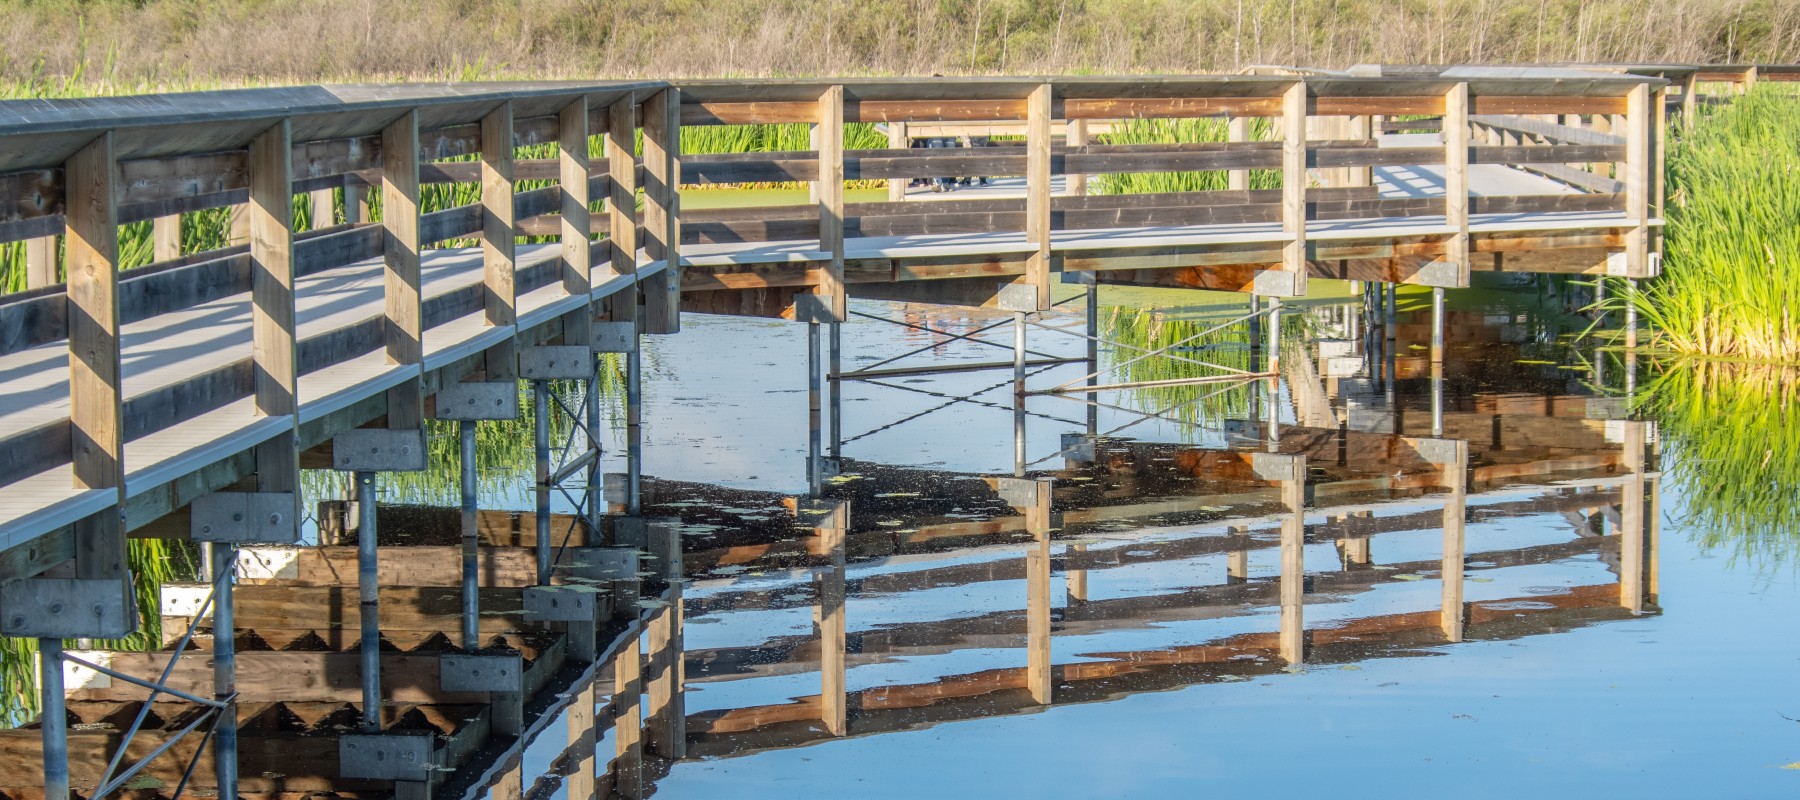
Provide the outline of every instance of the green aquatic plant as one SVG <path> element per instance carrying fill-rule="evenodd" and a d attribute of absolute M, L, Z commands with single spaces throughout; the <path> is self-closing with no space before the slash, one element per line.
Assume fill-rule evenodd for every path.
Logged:
<path fill-rule="evenodd" d="M 1096 137 L 1101 144 L 1115 145 L 1138 144 L 1169 144 L 1223 142 L 1229 140 L 1226 120 L 1211 118 L 1127 119 L 1115 124 L 1111 131 Z M 1225 171 L 1199 171 L 1107 174 L 1094 176 L 1090 185 L 1096 194 L 1115 194 L 1218 191 L 1229 189 L 1229 173 Z M 1281 186 L 1280 170 L 1249 170 L 1249 189 L 1275 189 Z M 1272 135 L 1272 125 L 1267 119 L 1258 118 L 1251 120 L 1250 141 L 1268 141 Z"/>
<path fill-rule="evenodd" d="M 1730 103 L 1714 107 L 1692 127 L 1682 131 L 1669 153 L 1663 274 L 1633 291 L 1621 280 L 1612 280 L 1606 310 L 1622 310 L 1630 304 L 1650 327 L 1652 340 L 1659 348 L 1683 353 L 1782 363 L 1800 363 L 1800 224 L 1800 127 L 1792 123 L 1800 114 L 1800 96 L 1774 88 L 1760 87 Z"/>
<path fill-rule="evenodd" d="M 1181 343 L 1171 354 L 1184 358 L 1215 363 L 1234 370 L 1254 371 L 1251 359 L 1251 330 L 1248 323 L 1239 323 L 1206 332 L 1231 318 L 1230 314 L 1201 316 L 1170 313 L 1153 308 L 1114 305 L 1102 310 L 1101 337 L 1128 346 L 1113 348 L 1101 363 L 1123 365 L 1100 376 L 1099 383 L 1163 381 L 1226 375 L 1230 371 L 1174 358 L 1154 356 L 1132 361 L 1146 351 Z M 1125 391 L 1126 403 L 1143 411 L 1162 414 L 1186 423 L 1215 426 L 1225 419 L 1242 419 L 1249 414 L 1255 393 L 1247 382 L 1236 384 L 1204 383 L 1138 387 Z M 1284 323 L 1284 333 L 1302 321 L 1291 315 Z"/>
<path fill-rule="evenodd" d="M 1800 551 L 1800 522 L 1792 512 L 1795 497 L 1800 497 L 1800 369 L 1673 357 L 1655 364 L 1639 393 L 1639 409 L 1658 422 L 1671 480 L 1681 487 L 1686 514 L 1679 522 L 1693 530 L 1703 548 L 1728 550 L 1734 556 L 1764 565 L 1791 562 Z"/>

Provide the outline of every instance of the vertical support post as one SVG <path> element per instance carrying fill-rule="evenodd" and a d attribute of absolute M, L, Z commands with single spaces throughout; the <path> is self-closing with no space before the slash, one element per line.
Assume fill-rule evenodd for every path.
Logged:
<path fill-rule="evenodd" d="M 117 175 L 113 133 L 109 130 L 75 153 L 65 164 L 65 201 L 70 408 L 72 470 L 75 489 L 111 489 L 115 494 L 114 507 L 124 502 L 123 435 L 118 271 Z M 124 534 L 118 509 L 112 507 L 75 523 L 77 578 L 126 578 Z"/>
<path fill-rule="evenodd" d="M 334 226 L 336 217 L 335 212 L 335 190 L 327 188 L 325 189 L 316 189 L 308 193 L 309 217 L 309 228 L 314 231 Z"/>
<path fill-rule="evenodd" d="M 653 522 L 646 527 L 650 552 L 668 588 L 664 598 L 666 603 L 648 622 L 649 669 L 647 677 L 648 721 L 646 742 L 651 753 L 676 761 L 685 756 L 686 728 L 684 658 L 683 562 L 679 530 L 675 524 Z"/>
<path fill-rule="evenodd" d="M 1273 293 L 1290 296 L 1304 296 L 1306 292 L 1307 272 L 1306 211 L 1305 192 L 1307 180 L 1306 162 L 1307 150 L 1306 126 L 1308 99 L 1308 88 L 1303 80 L 1289 86 L 1283 97 L 1283 182 L 1282 219 L 1284 236 L 1287 240 L 1283 248 L 1282 271 L 1289 273 L 1287 291 Z"/>
<path fill-rule="evenodd" d="M 346 175 L 343 182 L 342 189 L 344 199 L 343 208 L 344 220 L 346 224 L 357 224 L 369 222 L 371 217 L 371 211 L 369 199 L 369 186 L 355 175 Z"/>
<path fill-rule="evenodd" d="M 642 486 L 642 450 L 643 446 L 642 427 L 641 337 L 634 337 L 632 349 L 627 355 L 626 398 L 627 449 L 626 510 L 627 516 L 640 516 L 642 512 L 641 502 Z"/>
<path fill-rule="evenodd" d="M 551 401 L 548 382 L 544 380 L 532 380 L 533 394 L 535 487 L 534 492 L 536 537 L 535 541 L 536 581 L 538 585 L 548 585 L 550 581 L 552 542 L 550 505 L 551 481 L 550 429 Z"/>
<path fill-rule="evenodd" d="M 1088 571 L 1085 567 L 1077 568 L 1067 565 L 1084 559 L 1088 551 L 1088 544 L 1070 544 L 1065 551 L 1065 583 L 1067 602 L 1071 605 L 1085 603 L 1089 598 L 1088 583 Z"/>
<path fill-rule="evenodd" d="M 1696 120 L 1697 106 L 1698 73 L 1696 69 L 1683 78 L 1681 98 L 1681 116 L 1684 127 L 1692 127 Z"/>
<path fill-rule="evenodd" d="M 1022 406 L 1026 392 L 1026 345 L 1027 313 L 1016 310 L 1013 315 L 1014 319 L 1013 375 L 1016 402 Z"/>
<path fill-rule="evenodd" d="M 1279 645 L 1280 657 L 1290 665 L 1299 665 L 1304 659 L 1305 640 L 1304 623 L 1304 488 L 1305 468 L 1301 457 L 1296 456 L 1284 460 L 1282 479 L 1279 483 L 1280 499 L 1287 512 L 1282 516 L 1280 536 L 1280 612 Z"/>
<path fill-rule="evenodd" d="M 507 100 L 481 119 L 481 200 L 483 225 L 481 239 L 483 259 L 485 320 L 490 327 L 513 326 L 516 321 L 516 255 L 515 238 L 513 106 Z M 487 349 L 486 355 L 487 380 L 505 380 L 516 374 L 516 346 L 510 341 Z"/>
<path fill-rule="evenodd" d="M 568 800 L 601 800 L 598 793 L 597 736 L 595 713 L 598 703 L 598 680 L 585 682 L 573 691 L 574 697 L 566 715 L 566 741 L 572 760 L 565 784 Z"/>
<path fill-rule="evenodd" d="M 1241 143 L 1250 141 L 1251 121 L 1248 117 L 1233 116 L 1228 119 L 1227 128 L 1228 143 Z M 1249 169 L 1234 169 L 1228 171 L 1228 189 L 1234 191 L 1244 191 L 1249 189 Z"/>
<path fill-rule="evenodd" d="M 250 233 L 246 206 L 242 204 L 228 206 L 227 215 L 226 246 L 240 246 L 248 243 Z"/>
<path fill-rule="evenodd" d="M 1077 148 L 1085 147 L 1088 143 L 1088 121 L 1084 119 L 1066 119 L 1065 143 L 1068 150 L 1073 151 Z M 1065 173 L 1065 193 L 1069 196 L 1086 196 L 1088 192 L 1088 175 L 1079 173 Z"/>
<path fill-rule="evenodd" d="M 807 322 L 806 327 L 807 349 L 808 446 L 806 466 L 810 495 L 816 497 L 822 492 L 824 480 L 822 465 L 820 459 L 822 446 L 822 404 L 820 386 L 821 355 L 820 350 L 820 327 L 818 322 Z"/>
<path fill-rule="evenodd" d="M 40 719 L 45 800 L 70 800 L 70 780 L 67 741 L 67 718 L 62 653 L 62 640 L 46 638 L 38 640 L 41 711 Z"/>
<path fill-rule="evenodd" d="M 650 96 L 642 105 L 643 157 L 645 179 L 644 228 L 647 239 L 644 243 L 647 256 L 653 260 L 662 260 L 667 265 L 663 272 L 644 282 L 644 302 L 643 331 L 663 334 L 680 332 L 680 247 L 680 90 L 670 86 Z"/>
<path fill-rule="evenodd" d="M 418 116 L 415 108 L 388 125 L 382 132 L 382 201 L 384 256 L 385 333 L 386 354 L 393 364 L 422 364 L 423 340 L 419 221 L 419 177 Z M 423 411 L 421 379 L 413 378 L 387 392 L 388 427 L 397 429 L 418 428 L 422 422 Z"/>
<path fill-rule="evenodd" d="M 179 259 L 183 253 L 182 232 L 182 217 L 179 212 L 154 218 L 152 224 L 152 261 L 159 263 Z"/>
<path fill-rule="evenodd" d="M 1623 433 L 1622 452 L 1627 478 L 1621 485 L 1620 518 L 1619 604 L 1632 614 L 1641 614 L 1644 609 L 1646 574 L 1645 506 L 1646 430 L 1648 423 L 1640 421 L 1625 421 Z"/>
<path fill-rule="evenodd" d="M 639 635 L 632 635 L 615 657 L 613 667 L 614 682 L 613 701 L 614 717 L 613 721 L 615 754 L 613 774 L 615 792 L 621 797 L 635 799 L 643 797 L 642 772 L 642 746 L 643 724 L 641 713 L 641 644 Z"/>
<path fill-rule="evenodd" d="M 1091 283 L 1086 286 L 1085 311 L 1086 354 L 1087 370 L 1091 373 L 1086 384 L 1091 387 L 1098 385 L 1099 359 L 1099 295 L 1098 284 Z M 1087 433 L 1091 436 L 1098 434 L 1098 406 L 1093 403 L 1087 403 L 1086 410 Z"/>
<path fill-rule="evenodd" d="M 291 493 L 295 501 L 286 518 L 297 522 L 301 518 L 298 449 L 298 357 L 296 331 L 296 304 L 292 222 L 293 216 L 290 120 L 284 119 L 254 139 L 249 149 L 250 199 L 246 209 L 250 229 L 253 317 L 254 409 L 259 416 L 288 418 L 290 429 L 255 447 L 257 487 L 260 492 Z"/>
<path fill-rule="evenodd" d="M 814 576 L 818 604 L 815 609 L 815 622 L 820 638 L 820 659 L 821 679 L 820 699 L 821 721 L 833 736 L 847 735 L 847 673 L 846 652 L 847 642 L 845 609 L 846 591 L 846 559 L 844 547 L 845 527 L 848 515 L 848 504 L 839 504 L 838 510 L 831 515 L 831 525 L 815 529 L 815 535 L 821 536 L 828 555 L 828 567 Z"/>
<path fill-rule="evenodd" d="M 605 143 L 610 189 L 607 206 L 609 218 L 608 243 L 610 268 L 617 274 L 632 274 L 636 272 L 638 244 L 636 144 L 637 108 L 635 96 L 628 94 L 608 105 Z M 613 318 L 616 322 L 635 318 L 636 303 L 627 303 L 624 308 L 613 308 Z"/>
<path fill-rule="evenodd" d="M 1627 94 L 1626 157 L 1624 172 L 1626 215 L 1631 227 L 1626 233 L 1627 277 L 1640 278 L 1651 276 L 1649 261 L 1650 247 L 1648 221 L 1651 202 L 1651 129 L 1651 92 L 1648 84 L 1639 84 L 1632 87 Z"/>
<path fill-rule="evenodd" d="M 476 442 L 477 422 L 472 419 L 459 422 L 459 446 L 461 521 L 461 550 L 462 632 L 461 645 L 465 650 L 474 651 L 481 648 L 479 633 L 479 537 L 478 486 Z"/>
<path fill-rule="evenodd" d="M 1466 548 L 1465 522 L 1466 517 L 1468 444 L 1465 440 L 1454 440 L 1455 456 L 1452 463 L 1441 465 L 1449 492 L 1443 511 L 1442 524 L 1443 529 L 1441 628 L 1448 642 L 1462 642 L 1465 622 L 1464 605 L 1464 563 Z"/>
<path fill-rule="evenodd" d="M 822 297 L 833 323 L 847 319 L 847 300 L 845 279 L 844 158 L 843 144 L 844 122 L 844 88 L 840 85 L 832 85 L 819 96 L 817 112 L 817 179 L 814 184 L 818 206 L 820 251 L 829 253 L 829 262 L 820 273 L 820 281 L 814 292 Z"/>
<path fill-rule="evenodd" d="M 1050 304 L 1050 284 L 1052 268 L 1051 236 L 1052 228 L 1052 142 L 1053 86 L 1046 83 L 1033 88 L 1027 99 L 1026 142 L 1026 239 L 1035 249 L 1027 255 L 1024 282 L 1034 290 L 1035 302 L 1032 311 L 1048 308 Z"/>
<path fill-rule="evenodd" d="M 357 501 L 359 514 L 358 543 L 358 573 L 362 706 L 361 725 L 364 732 L 379 732 L 381 723 L 379 594 L 375 472 L 356 472 L 354 478 L 357 485 Z"/>
<path fill-rule="evenodd" d="M 907 129 L 908 122 L 903 121 L 889 121 L 887 125 L 888 147 L 892 149 L 910 149 L 910 139 Z M 888 197 L 888 202 L 904 202 L 908 184 L 911 179 L 907 177 L 890 178 L 887 183 Z"/>
<path fill-rule="evenodd" d="M 1051 579 L 1050 529 L 1051 525 L 1052 482 L 1048 480 L 1036 481 L 1033 505 L 1023 508 L 1027 530 L 1033 537 L 1026 557 L 1027 589 L 1027 645 L 1028 649 L 1027 688 L 1034 702 L 1048 706 L 1053 700 L 1052 626 L 1050 597 Z"/>
<path fill-rule="evenodd" d="M 1444 96 L 1445 111 L 1442 122 L 1446 164 L 1445 209 L 1447 225 L 1451 230 L 1446 246 L 1445 259 L 1456 266 L 1455 287 L 1468 286 L 1471 261 L 1469 227 L 1470 190 L 1468 164 L 1470 144 L 1469 112 L 1470 104 L 1468 83 L 1457 83 Z M 1434 358 L 1442 355 L 1434 350 Z"/>
<path fill-rule="evenodd" d="M 52 235 L 35 238 L 25 241 L 27 289 L 35 289 L 56 284 L 59 280 L 57 266 L 57 237 Z"/>
<path fill-rule="evenodd" d="M 1373 118 L 1369 115 L 1360 115 L 1346 118 L 1348 139 L 1372 142 L 1377 139 L 1372 122 Z M 1373 186 L 1373 169 L 1370 165 L 1346 168 L 1347 186 L 1366 187 Z"/>
<path fill-rule="evenodd" d="M 558 114 L 558 150 L 560 203 L 562 283 L 570 296 L 585 296 L 592 290 L 592 239 L 590 181 L 589 112 L 587 98 L 583 94 L 564 107 Z M 588 342 L 587 331 L 580 331 L 576 337 L 569 336 L 565 327 L 565 343 L 573 343 L 571 339 L 584 344 Z M 581 319 L 590 322 L 594 315 L 589 311 Z"/>
<path fill-rule="evenodd" d="M 213 618 L 214 631 L 213 654 L 214 680 L 214 699 L 225 704 L 213 733 L 215 772 L 219 798 L 238 798 L 238 741 L 235 660 L 235 635 L 233 587 L 237 549 L 234 544 L 222 543 L 213 548 L 213 568 L 215 587 Z"/>
<path fill-rule="evenodd" d="M 1247 582 L 1248 577 L 1248 539 L 1249 529 L 1247 525 L 1233 525 L 1228 528 L 1233 543 L 1227 554 L 1227 584 L 1235 584 Z"/>

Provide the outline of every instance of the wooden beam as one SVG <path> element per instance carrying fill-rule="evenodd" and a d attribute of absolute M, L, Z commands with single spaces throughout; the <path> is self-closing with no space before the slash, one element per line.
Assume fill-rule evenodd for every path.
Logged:
<path fill-rule="evenodd" d="M 1620 509 L 1619 604 L 1633 614 L 1641 614 L 1644 609 L 1647 575 L 1647 545 L 1646 494 L 1643 474 L 1646 469 L 1647 423 L 1642 421 L 1623 421 L 1622 465 L 1629 476 L 1621 486 Z"/>
<path fill-rule="evenodd" d="M 817 134 L 818 178 L 814 183 L 819 219 L 819 250 L 829 254 L 829 262 L 820 273 L 821 280 L 814 292 L 822 298 L 830 321 L 842 322 L 847 319 L 847 297 L 844 278 L 845 258 L 844 152 L 843 145 L 844 86 L 834 84 L 822 93 L 818 101 Z"/>
<path fill-rule="evenodd" d="M 299 366 L 296 333 L 296 313 L 291 146 L 291 122 L 285 118 L 252 140 L 249 152 L 250 201 L 247 206 L 250 226 L 251 289 L 253 310 L 252 338 L 253 388 L 257 415 L 288 418 L 290 429 L 256 447 L 257 491 L 291 493 L 294 501 L 288 517 L 297 533 L 300 516 L 300 478 L 297 443 Z"/>
<path fill-rule="evenodd" d="M 332 188 L 313 189 L 308 195 L 310 230 L 320 230 L 331 227 L 336 224 L 335 203 L 336 190 Z"/>
<path fill-rule="evenodd" d="M 638 255 L 636 194 L 638 188 L 636 146 L 636 97 L 628 95 L 607 107 L 608 122 L 604 140 L 610 180 L 607 207 L 609 218 L 608 236 L 609 264 L 615 273 L 630 274 L 636 272 Z M 614 309 L 613 320 L 631 319 L 636 310 L 634 301 L 627 310 Z"/>
<path fill-rule="evenodd" d="M 1305 201 L 1307 148 L 1306 127 L 1308 86 L 1303 82 L 1295 82 L 1283 94 L 1283 132 L 1282 153 L 1283 157 L 1282 218 L 1284 236 L 1288 239 L 1282 248 L 1281 277 L 1260 293 L 1281 296 L 1304 296 L 1306 292 L 1307 260 L 1307 244 L 1305 236 L 1306 205 Z"/>
<path fill-rule="evenodd" d="M 584 295 L 592 289 L 592 249 L 590 213 L 590 168 L 589 115 L 586 97 L 582 95 L 559 112 L 558 159 L 560 165 L 562 278 L 565 291 L 571 295 Z"/>
<path fill-rule="evenodd" d="M 1468 286 L 1470 265 L 1469 231 L 1470 187 L 1468 167 L 1470 146 L 1469 88 L 1467 83 L 1456 83 L 1444 96 L 1443 136 L 1445 144 L 1445 215 L 1452 232 L 1446 243 L 1445 259 L 1454 264 L 1457 274 L 1455 287 Z"/>
<path fill-rule="evenodd" d="M 423 364 L 423 311 L 421 289 L 418 159 L 419 138 L 417 109 L 408 110 L 382 131 L 382 211 L 384 263 L 385 350 L 391 364 Z M 388 427 L 400 429 L 419 427 L 424 417 L 420 381 L 415 378 L 388 392 Z"/>
<path fill-rule="evenodd" d="M 1301 664 L 1305 656 L 1304 599 L 1304 554 L 1305 538 L 1304 513 L 1306 469 L 1303 456 L 1274 456 L 1285 461 L 1292 459 L 1292 465 L 1284 469 L 1283 479 L 1278 484 L 1284 511 L 1281 517 L 1280 548 L 1280 620 L 1278 643 L 1281 658 L 1290 665 Z"/>
<path fill-rule="evenodd" d="M 1626 124 L 1626 161 L 1621 165 L 1626 199 L 1626 215 L 1632 226 L 1626 239 L 1626 276 L 1633 278 L 1652 278 L 1650 263 L 1650 236 L 1648 222 L 1652 202 L 1651 171 L 1653 165 L 1652 138 L 1651 93 L 1649 84 L 1639 84 L 1631 89 L 1627 97 Z"/>
<path fill-rule="evenodd" d="M 1447 640 L 1451 642 L 1463 641 L 1465 618 L 1464 593 L 1464 566 L 1466 546 L 1466 512 L 1469 442 L 1462 440 L 1452 440 L 1456 454 L 1451 463 L 1442 465 L 1444 478 L 1450 492 L 1443 510 L 1442 524 L 1443 536 L 1442 596 L 1440 626 Z"/>
<path fill-rule="evenodd" d="M 910 137 L 908 133 L 908 123 L 901 121 L 887 123 L 887 130 L 889 149 L 902 150 L 910 149 Z M 887 185 L 889 202 L 901 202 L 905 200 L 905 195 L 910 178 L 888 178 Z"/>
<path fill-rule="evenodd" d="M 680 216 L 679 201 L 681 101 L 679 89 L 671 87 L 651 95 L 642 105 L 644 186 L 644 248 L 649 259 L 665 261 L 666 269 L 642 283 L 644 308 L 641 328 L 644 332 L 663 334 L 680 332 Z"/>
<path fill-rule="evenodd" d="M 615 751 L 611 769 L 614 791 L 621 797 L 635 800 L 644 796 L 641 697 L 642 692 L 641 671 L 642 666 L 641 631 L 634 627 L 626 633 L 628 640 L 615 656 L 612 663 L 613 687 L 611 704 Z"/>
<path fill-rule="evenodd" d="M 66 242 L 71 454 L 75 489 L 108 489 L 116 493 L 115 506 L 124 503 L 123 445 L 124 441 L 118 281 L 117 169 L 112 131 L 107 131 L 75 153 L 66 163 Z M 83 578 L 109 578 L 125 576 L 125 547 L 120 515 L 111 507 L 76 524 L 76 574 Z"/>

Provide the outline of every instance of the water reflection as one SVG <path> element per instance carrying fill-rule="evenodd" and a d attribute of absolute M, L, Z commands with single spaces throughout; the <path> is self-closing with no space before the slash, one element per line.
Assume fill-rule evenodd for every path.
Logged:
<path fill-rule="evenodd" d="M 797 746 L 981 721 L 1023 726 L 1014 716 L 1179 690 L 1223 693 L 1226 684 L 1566 637 L 1661 615 L 1661 460 L 1689 456 L 1724 436 L 1712 418 L 1762 408 L 1768 445 L 1787 435 L 1784 382 L 1742 395 L 1663 372 L 1640 387 L 1622 363 L 1572 360 L 1562 335 L 1573 325 L 1511 311 L 1451 312 L 1446 362 L 1431 363 L 1418 309 L 1406 297 L 1288 309 L 1281 327 L 1280 377 L 1206 387 L 1168 385 L 1105 393 L 1089 405 L 1047 395 L 1012 404 L 1009 380 L 972 372 L 819 385 L 823 413 L 813 414 L 797 326 L 717 319 L 658 343 L 664 371 L 647 382 L 642 445 L 622 429 L 607 444 L 606 524 L 588 532 L 572 502 L 541 523 L 531 510 L 526 424 L 499 423 L 477 446 L 491 471 L 479 515 L 480 647 L 521 657 L 520 718 L 504 723 L 492 694 L 443 690 L 441 656 L 460 651 L 461 520 L 453 452 L 417 484 L 393 484 L 380 510 L 384 718 L 389 729 L 431 732 L 453 777 L 443 792 L 476 784 L 497 796 L 547 770 L 534 796 L 671 792 L 717 764 L 759 764 Z M 354 791 L 367 787 L 337 777 L 333 737 L 356 727 L 359 695 L 352 519 L 337 485 L 320 482 L 319 548 L 247 550 L 239 587 L 238 646 L 245 665 L 247 791 Z M 1721 444 L 1737 470 L 1716 469 L 1723 456 L 1676 460 L 1673 474 L 1696 492 L 1736 487 L 1742 502 L 1688 503 L 1757 554 L 1784 550 L 1744 507 L 1792 485 L 1759 481 L 1787 463 L 1740 438 Z M 554 583 L 589 587 L 607 599 L 597 650 L 585 653 L 568 625 L 526 621 L 522 593 L 536 582 L 535 547 L 546 533 L 556 541 Z M 144 697 L 128 685 L 87 679 L 73 697 L 86 771 Z M 1106 330 L 1130 350 L 1188 338 L 1228 311 L 1160 321 L 1121 311 Z M 1249 371 L 1261 363 L 1260 336 L 1241 325 L 1183 352 Z M 476 770 L 509 724 L 539 736 L 518 762 Z M 847 326 L 843 358 L 866 367 L 891 353 L 895 343 Z M 981 345 L 911 332 L 901 349 L 932 343 L 937 360 L 993 359 Z M 1206 375 L 1193 363 L 1144 361 L 1134 381 Z M 203 643 L 175 674 L 193 688 L 211 685 Z M 752 328 L 770 344 L 754 357 L 716 348 Z M 111 655 L 135 674 L 157 672 L 166 653 Z M 1084 364 L 1045 364 L 1040 377 L 1055 384 L 1082 376 Z M 967 331 L 988 323 L 972 316 L 910 320 Z M 1080 355 L 1082 342 L 1033 343 L 1054 358 Z M 179 705 L 159 702 L 158 731 L 180 727 Z M 164 590 L 163 616 L 181 627 L 180 591 Z M 641 634 L 601 651 L 641 611 Z M 753 375 L 762 385 L 722 384 L 719 375 Z"/>

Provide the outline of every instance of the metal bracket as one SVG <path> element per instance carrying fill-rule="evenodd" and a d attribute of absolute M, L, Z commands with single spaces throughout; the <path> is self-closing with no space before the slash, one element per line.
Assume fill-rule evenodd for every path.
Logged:
<path fill-rule="evenodd" d="M 567 570 L 572 577 L 599 582 L 637 580 L 639 576 L 641 551 L 636 547 L 588 547 L 584 548 L 574 548 L 569 551 L 571 563 Z"/>
<path fill-rule="evenodd" d="M 190 505 L 190 536 L 196 542 L 293 544 L 299 540 L 298 496 L 291 492 L 215 492 L 196 498 Z"/>
<path fill-rule="evenodd" d="M 440 689 L 447 692 L 521 692 L 523 688 L 523 663 L 521 653 L 482 655 L 444 653 L 439 660 Z"/>
<path fill-rule="evenodd" d="M 1460 288 L 1462 284 L 1462 270 L 1459 262 L 1437 260 L 1422 265 L 1409 282 L 1418 285 L 1445 288 Z"/>
<path fill-rule="evenodd" d="M 810 497 L 795 497 L 794 502 L 794 510 L 797 519 L 802 525 L 813 528 L 847 528 L 849 523 L 847 512 L 848 505 L 845 501 Z"/>
<path fill-rule="evenodd" d="M 1303 280 L 1297 273 L 1281 270 L 1259 270 L 1253 277 L 1252 293 L 1259 296 L 1295 297 L 1304 293 L 1300 289 Z"/>
<path fill-rule="evenodd" d="M 1251 463 L 1254 473 L 1259 479 L 1276 482 L 1295 481 L 1303 480 L 1305 472 L 1305 459 L 1302 455 L 1259 452 L 1252 452 Z"/>
<path fill-rule="evenodd" d="M 1460 462 L 1466 443 L 1461 440 L 1406 437 L 1404 439 L 1425 462 L 1437 466 L 1452 466 Z"/>
<path fill-rule="evenodd" d="M 842 322 L 846 320 L 837 317 L 832 311 L 830 299 L 827 295 L 808 293 L 794 295 L 794 318 L 797 322 L 820 323 Z"/>
<path fill-rule="evenodd" d="M 571 585 L 525 587 L 523 595 L 523 619 L 528 622 L 593 622 L 596 618 L 599 595 L 595 588 Z"/>
<path fill-rule="evenodd" d="M 1002 477 L 995 479 L 996 492 L 1002 501 L 1015 508 L 1034 508 L 1047 500 L 1053 483 L 1053 479 L 1035 479 Z"/>
<path fill-rule="evenodd" d="M 138 610 L 129 573 L 120 579 L 96 579 L 33 578 L 12 583 L 0 588 L 0 607 L 5 608 L 0 620 L 0 635 L 12 637 L 65 639 L 84 638 L 116 639 L 130 635 L 137 628 Z"/>
<path fill-rule="evenodd" d="M 612 522 L 613 541 L 618 545 L 642 550 L 648 547 L 649 540 L 647 519 L 641 516 L 628 516 L 623 515 L 613 517 Z"/>
<path fill-rule="evenodd" d="M 434 763 L 433 735 L 424 733 L 383 733 L 379 734 L 347 734 L 339 737 L 339 769 L 341 777 L 380 780 L 430 781 Z"/>
<path fill-rule="evenodd" d="M 1060 436 L 1060 446 L 1061 452 L 1065 458 L 1085 462 L 1093 462 L 1097 456 L 1097 444 L 1095 440 L 1085 434 L 1073 434 L 1065 433 Z"/>
<path fill-rule="evenodd" d="M 1591 397 L 1586 400 L 1585 409 L 1586 418 L 1592 420 L 1608 420 L 1629 418 L 1629 406 L 1626 398 L 1620 397 Z"/>
<path fill-rule="evenodd" d="M 405 430 L 370 428 L 360 428 L 341 432 L 333 438 L 333 468 L 340 471 L 359 472 L 389 472 L 424 471 L 427 464 L 424 431 L 419 429 Z"/>
<path fill-rule="evenodd" d="M 480 420 L 512 420 L 519 416 L 519 386 L 513 381 L 490 381 L 486 382 L 463 382 L 447 385 L 437 392 L 435 418 L 443 420 L 475 421 Z"/>
<path fill-rule="evenodd" d="M 1002 310 L 1017 312 L 1034 313 L 1041 310 L 1039 306 L 1039 291 L 1035 285 L 1012 283 L 1000 286 L 996 299 L 997 306 Z"/>
<path fill-rule="evenodd" d="M 595 370 L 590 348 L 579 345 L 523 347 L 518 351 L 518 370 L 520 378 L 531 380 L 554 380 L 567 379 L 584 380 L 592 376 Z"/>
<path fill-rule="evenodd" d="M 636 337 L 637 333 L 635 321 L 593 321 L 592 325 L 593 335 L 592 350 L 597 353 L 629 353 L 636 349 Z"/>
<path fill-rule="evenodd" d="M 1607 254 L 1605 265 L 1605 274 L 1612 277 L 1625 277 L 1629 275 L 1629 261 L 1627 253 L 1621 251 Z"/>

